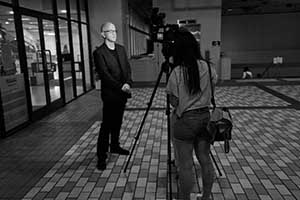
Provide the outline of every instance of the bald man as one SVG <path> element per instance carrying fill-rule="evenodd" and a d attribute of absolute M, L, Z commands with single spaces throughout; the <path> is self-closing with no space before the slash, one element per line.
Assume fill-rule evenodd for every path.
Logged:
<path fill-rule="evenodd" d="M 97 147 L 97 155 L 98 159 L 97 168 L 100 170 L 106 170 L 106 161 L 108 149 L 110 145 L 110 152 L 122 155 L 128 155 L 129 151 L 120 147 L 119 138 L 125 106 L 128 99 L 131 95 L 130 91 L 132 82 L 131 75 L 131 70 L 124 47 L 116 43 L 117 35 L 117 31 L 115 25 L 109 22 L 107 22 L 101 26 L 101 34 L 104 39 L 104 43 L 93 52 L 94 59 L 96 70 L 101 80 L 101 96 L 103 103 L 103 115 L 101 127 L 99 133 Z M 109 143 L 109 134 L 111 139 Z"/>

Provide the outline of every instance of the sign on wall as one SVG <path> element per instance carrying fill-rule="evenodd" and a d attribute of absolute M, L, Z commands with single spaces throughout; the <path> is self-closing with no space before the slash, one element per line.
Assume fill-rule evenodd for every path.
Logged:
<path fill-rule="evenodd" d="M 1 96 L 3 112 L 5 131 L 8 131 L 27 121 L 28 121 L 28 115 L 26 95 L 24 83 L 24 79 L 23 74 L 16 74 L 18 75 L 13 75 L 0 77 L 0 84 Z"/>

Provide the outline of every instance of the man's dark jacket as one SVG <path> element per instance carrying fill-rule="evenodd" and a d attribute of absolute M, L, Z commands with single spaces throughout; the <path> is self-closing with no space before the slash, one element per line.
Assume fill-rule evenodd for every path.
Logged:
<path fill-rule="evenodd" d="M 131 72 L 130 66 L 126 52 L 123 46 L 115 44 L 115 48 L 118 56 L 118 61 L 113 55 L 104 43 L 93 52 L 95 66 L 96 72 L 97 72 L 101 81 L 101 96 L 103 101 L 120 101 L 125 102 L 128 97 L 127 93 L 121 90 L 123 84 L 127 83 L 131 86 L 132 85 Z"/>

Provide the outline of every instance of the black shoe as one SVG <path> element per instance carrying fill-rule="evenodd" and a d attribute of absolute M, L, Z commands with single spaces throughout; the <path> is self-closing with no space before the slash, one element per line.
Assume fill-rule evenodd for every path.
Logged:
<path fill-rule="evenodd" d="M 119 147 L 112 147 L 110 150 L 111 153 L 116 153 L 122 155 L 129 155 L 129 151 L 118 146 Z"/>
<path fill-rule="evenodd" d="M 102 171 L 103 170 L 107 169 L 106 168 L 106 162 L 104 161 L 99 161 L 98 159 L 97 165 L 97 169 Z"/>

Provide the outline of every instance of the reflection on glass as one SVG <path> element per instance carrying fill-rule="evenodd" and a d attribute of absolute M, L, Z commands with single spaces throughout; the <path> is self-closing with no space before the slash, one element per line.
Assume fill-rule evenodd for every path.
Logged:
<path fill-rule="evenodd" d="M 76 78 L 76 85 L 77 95 L 79 95 L 83 93 L 83 89 L 82 72 L 82 63 L 80 51 L 79 32 L 79 27 L 78 23 L 72 22 L 72 33 L 73 45 L 73 49 L 74 55 L 73 53 L 74 59 L 75 70 Z"/>
<path fill-rule="evenodd" d="M 65 0 L 58 0 L 57 3 L 57 11 L 59 16 L 63 17 L 67 17 L 66 2 Z"/>
<path fill-rule="evenodd" d="M 21 72 L 19 59 L 18 52 L 18 44 L 16 38 L 15 25 L 13 15 L 11 8 L 0 6 L 0 12 L 4 14 L 3 15 L 0 19 L 0 76 L 13 75 L 22 73 Z"/>
<path fill-rule="evenodd" d="M 65 94 L 66 102 L 67 102 L 71 101 L 74 97 L 73 90 L 73 85 L 71 69 L 71 55 L 69 49 L 70 51 L 69 38 L 68 32 L 67 21 L 65 20 L 61 20 L 60 18 L 59 23 L 59 31 L 61 43 L 62 61 L 63 74 L 64 80 Z"/>
<path fill-rule="evenodd" d="M 33 18 L 28 16 L 22 16 L 23 30 L 26 49 L 27 64 L 30 86 L 32 106 L 33 106 L 33 111 L 38 109 L 46 105 L 46 100 L 45 87 L 43 69 L 41 54 L 40 37 L 39 35 L 38 22 L 37 18 Z"/>
<path fill-rule="evenodd" d="M 86 22 L 86 9 L 85 0 L 81 0 L 79 1 L 80 3 L 80 12 L 81 20 L 82 22 Z"/>
<path fill-rule="evenodd" d="M 50 96 L 51 102 L 57 99 L 61 98 L 60 86 L 59 77 L 59 70 L 57 66 L 57 56 L 56 41 L 54 27 L 54 23 L 53 21 L 43 20 L 44 39 L 45 47 L 44 54 L 45 52 L 46 63 L 48 71 L 49 88 L 50 92 Z"/>
<path fill-rule="evenodd" d="M 13 15 L 11 8 L 3 6 L 0 6 L 0 69 L 0 83 L 1 97 L 2 109 L 0 114 L 3 118 L 4 121 L 0 120 L 0 125 L 1 129 L 5 127 L 5 131 L 9 131 L 28 120 L 27 100 L 24 82 L 24 77 L 21 71 L 19 59 L 18 48 L 18 43 L 16 39 L 16 33 L 14 20 Z"/>
<path fill-rule="evenodd" d="M 82 24 L 82 31 L 83 47 L 83 56 L 85 72 L 86 89 L 88 90 L 91 89 L 91 80 L 90 71 L 89 56 L 88 45 L 87 30 L 87 26 L 84 24 Z"/>
<path fill-rule="evenodd" d="M 77 0 L 70 0 L 70 9 L 71 19 L 76 20 L 78 20 L 77 4 Z"/>
<path fill-rule="evenodd" d="M 19 0 L 19 4 L 22 8 L 23 7 L 39 11 L 49 13 L 53 13 L 53 10 L 52 1 L 50 0 Z"/>

